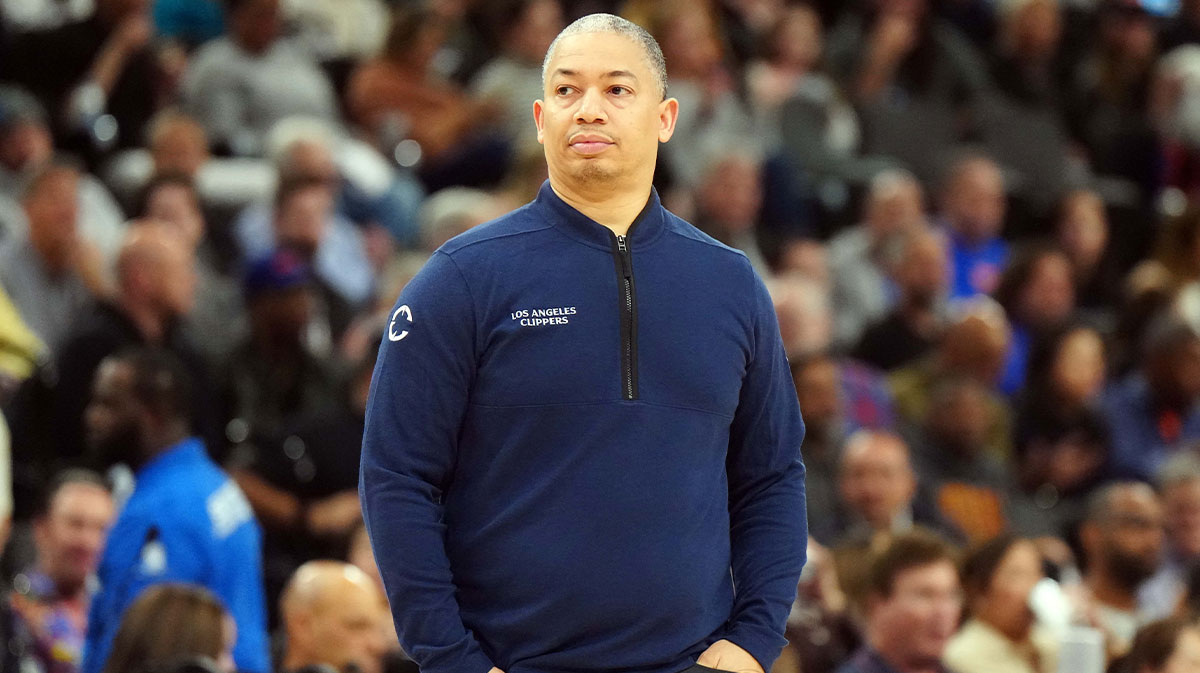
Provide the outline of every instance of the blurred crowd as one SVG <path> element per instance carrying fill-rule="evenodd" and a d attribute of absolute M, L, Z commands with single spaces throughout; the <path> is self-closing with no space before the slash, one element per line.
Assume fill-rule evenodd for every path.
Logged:
<path fill-rule="evenodd" d="M 0 468 L 4 592 L 0 621 L 5 672 L 413 671 L 398 647 L 361 519 L 356 489 L 363 415 L 375 357 L 397 293 L 443 241 L 531 200 L 547 175 L 531 114 L 547 46 L 567 21 L 594 11 L 616 12 L 648 28 L 661 44 L 681 114 L 674 138 L 662 148 L 654 183 L 667 207 L 745 254 L 769 283 L 805 421 L 810 555 L 777 671 L 1010 673 L 1200 671 L 1200 289 L 1200 0 L 4 0 L 0 5 Z"/>

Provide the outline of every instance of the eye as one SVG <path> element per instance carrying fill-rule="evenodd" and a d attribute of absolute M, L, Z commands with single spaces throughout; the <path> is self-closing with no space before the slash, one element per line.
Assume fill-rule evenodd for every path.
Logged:
<path fill-rule="evenodd" d="M 556 94 L 564 96 L 569 95 L 572 91 L 572 87 L 565 85 L 561 85 L 556 88 Z"/>
<path fill-rule="evenodd" d="M 630 89 L 622 85 L 617 85 L 610 87 L 609 91 L 613 94 L 619 96 L 627 95 L 632 93 Z"/>

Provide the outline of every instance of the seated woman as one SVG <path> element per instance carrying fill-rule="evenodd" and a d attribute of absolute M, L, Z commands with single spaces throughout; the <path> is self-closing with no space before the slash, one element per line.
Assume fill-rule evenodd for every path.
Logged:
<path fill-rule="evenodd" d="M 970 551 L 962 564 L 962 576 L 969 618 L 945 649 L 944 662 L 949 669 L 961 673 L 1052 673 L 1057 671 L 1058 643 L 1037 624 L 1029 603 L 1029 597 L 1036 583 L 1043 578 L 1041 553 L 1031 540 L 1011 535 L 1001 535 Z"/>
<path fill-rule="evenodd" d="M 198 586 L 182 584 L 162 584 L 148 587 L 124 614 L 103 673 L 171 673 L 178 670 L 205 670 L 232 673 L 236 670 L 232 656 L 233 645 L 236 639 L 236 625 L 219 600 L 207 590 Z"/>

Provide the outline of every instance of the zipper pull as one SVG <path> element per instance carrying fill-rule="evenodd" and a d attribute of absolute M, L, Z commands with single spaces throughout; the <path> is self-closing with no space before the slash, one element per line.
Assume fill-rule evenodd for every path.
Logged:
<path fill-rule="evenodd" d="M 620 254 L 623 276 L 627 281 L 631 278 L 632 274 L 630 266 L 629 251 L 626 242 L 626 237 L 622 235 L 617 236 L 618 248 L 621 254 Z"/>

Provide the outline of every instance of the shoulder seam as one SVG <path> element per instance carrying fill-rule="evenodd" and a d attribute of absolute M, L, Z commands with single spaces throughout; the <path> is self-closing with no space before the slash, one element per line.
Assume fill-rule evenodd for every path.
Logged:
<path fill-rule="evenodd" d="M 716 249 L 743 259 L 748 260 L 744 252 L 717 242 L 708 241 L 703 239 L 686 235 L 683 233 L 672 229 L 668 232 L 685 240 Z"/>
<path fill-rule="evenodd" d="M 479 244 L 504 238 L 522 235 L 529 234 L 553 228 L 551 224 L 544 224 L 536 228 L 519 231 L 494 234 L 482 239 L 463 243 L 455 246 L 452 250 L 446 250 L 444 246 L 437 251 L 450 257 L 457 252 Z"/>
<path fill-rule="evenodd" d="M 451 254 L 447 252 L 439 250 L 438 253 L 444 255 L 458 274 L 470 301 L 472 318 L 472 329 L 473 351 L 478 354 L 478 330 L 479 322 L 476 310 L 476 301 L 471 290 L 469 283 L 465 275 Z"/>

